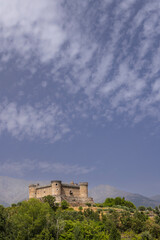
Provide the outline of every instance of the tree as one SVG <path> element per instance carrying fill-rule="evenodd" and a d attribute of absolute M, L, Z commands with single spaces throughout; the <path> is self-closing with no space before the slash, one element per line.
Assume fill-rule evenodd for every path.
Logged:
<path fill-rule="evenodd" d="M 136 209 L 135 205 L 131 202 L 126 200 L 124 199 L 126 198 L 116 197 L 115 199 L 113 198 L 106 198 L 105 202 L 103 204 L 104 206 L 108 206 L 110 207 L 119 205 L 120 206 L 127 206 L 125 207 Z"/>
<path fill-rule="evenodd" d="M 131 229 L 132 225 L 132 221 L 130 213 L 126 211 L 127 212 L 124 212 L 122 213 L 120 219 L 121 223 L 120 227 L 121 225 L 121 230 L 126 231 L 130 229 Z"/>
<path fill-rule="evenodd" d="M 48 195 L 44 197 L 43 196 L 43 201 L 44 203 L 48 203 L 51 208 L 52 208 L 55 212 L 57 208 L 57 204 L 54 202 L 56 201 L 55 197 L 51 196 L 52 195 Z"/>
<path fill-rule="evenodd" d="M 121 240 L 121 236 L 119 232 L 115 226 L 113 227 L 112 228 L 109 236 L 109 240 Z"/>
<path fill-rule="evenodd" d="M 37 199 L 30 199 L 30 200 L 22 202 L 21 206 L 14 208 L 15 212 L 11 215 L 10 220 L 12 224 L 12 235 L 13 235 L 11 239 L 22 240 L 29 239 L 33 239 L 38 235 L 40 235 L 43 230 L 43 229 L 47 229 L 49 227 L 50 223 L 54 221 L 54 215 L 48 203 L 43 203 Z"/>
<path fill-rule="evenodd" d="M 148 231 L 146 231 L 142 233 L 141 236 L 141 240 L 152 240 L 153 239 L 151 235 Z"/>
<path fill-rule="evenodd" d="M 139 206 L 138 209 L 140 211 L 145 211 L 146 209 L 147 208 L 143 206 Z"/>
<path fill-rule="evenodd" d="M 81 207 L 80 205 L 78 209 L 80 210 L 78 211 L 80 211 L 84 210 L 83 209 L 82 205 Z"/>
<path fill-rule="evenodd" d="M 61 202 L 61 208 L 63 209 L 67 209 L 69 206 L 68 202 L 64 200 Z"/>
<path fill-rule="evenodd" d="M 5 236 L 6 228 L 6 213 L 5 209 L 1 204 L 0 207 L 0 239 L 5 239 L 3 237 Z"/>
<path fill-rule="evenodd" d="M 91 203 L 86 203 L 86 206 L 91 207 Z"/>

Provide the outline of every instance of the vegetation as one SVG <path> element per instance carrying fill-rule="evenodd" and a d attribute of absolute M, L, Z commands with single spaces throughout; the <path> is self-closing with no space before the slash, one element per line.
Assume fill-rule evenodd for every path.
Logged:
<path fill-rule="evenodd" d="M 79 207 L 76 212 L 74 209 L 69 208 L 68 204 L 64 200 L 59 208 L 55 202 L 55 198 L 51 196 L 47 196 L 41 201 L 36 199 L 32 199 L 16 204 L 12 204 L 12 206 L 7 208 L 0 206 L 0 239 L 9 240 L 31 240 L 29 239 L 38 240 L 61 240 L 65 239 L 70 240 L 118 240 L 122 239 L 145 240 L 156 240 L 160 239 L 160 209 L 158 206 L 154 209 L 141 207 L 137 210 L 132 203 L 128 202 L 124 199 L 107 199 L 101 207 L 96 205 L 93 207 Z"/>
<path fill-rule="evenodd" d="M 107 198 L 103 204 L 103 207 L 110 206 L 108 207 L 119 206 L 124 206 L 129 208 L 136 209 L 135 205 L 131 202 L 126 200 L 124 199 L 126 198 L 115 197 L 117 198 Z"/>

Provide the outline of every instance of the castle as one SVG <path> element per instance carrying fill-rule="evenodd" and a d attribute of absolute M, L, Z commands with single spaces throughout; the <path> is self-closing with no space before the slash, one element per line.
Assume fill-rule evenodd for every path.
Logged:
<path fill-rule="evenodd" d="M 78 184 L 71 182 L 70 184 L 64 183 L 63 182 L 58 180 L 55 180 L 50 182 L 50 184 L 45 186 L 41 186 L 38 184 L 33 184 L 29 185 L 29 198 L 35 198 L 42 199 L 44 196 L 51 195 L 55 197 L 57 203 L 61 203 L 64 200 L 68 202 L 71 206 L 82 206 L 86 204 L 86 203 L 90 203 L 93 204 L 93 198 L 89 198 L 88 195 L 88 182 L 81 182 Z"/>

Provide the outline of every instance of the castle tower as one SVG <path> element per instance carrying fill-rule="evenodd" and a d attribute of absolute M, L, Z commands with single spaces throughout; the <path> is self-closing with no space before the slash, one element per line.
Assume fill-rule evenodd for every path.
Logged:
<path fill-rule="evenodd" d="M 36 185 L 35 184 L 31 184 L 30 186 L 29 184 L 29 198 L 36 198 Z"/>
<path fill-rule="evenodd" d="M 81 182 L 79 183 L 80 187 L 80 197 L 87 198 L 88 198 L 88 182 Z"/>
<path fill-rule="evenodd" d="M 62 182 L 58 180 L 53 180 L 55 181 L 51 181 L 52 195 L 56 196 L 60 196 L 62 191 Z"/>

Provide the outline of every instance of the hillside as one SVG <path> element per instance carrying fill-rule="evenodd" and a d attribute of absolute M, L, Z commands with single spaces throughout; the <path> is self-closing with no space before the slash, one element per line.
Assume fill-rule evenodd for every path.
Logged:
<path fill-rule="evenodd" d="M 135 194 L 123 191 L 111 186 L 107 185 L 100 185 L 95 187 L 91 189 L 90 188 L 89 195 L 93 197 L 95 202 L 104 202 L 105 199 L 110 197 L 113 198 L 117 197 L 117 196 L 121 197 L 125 197 L 125 199 L 130 201 L 134 203 L 136 206 L 140 206 L 143 205 L 147 207 L 148 206 L 154 207 L 160 204 L 160 200 L 156 201 L 152 199 L 151 199 L 139 194 Z"/>
<path fill-rule="evenodd" d="M 28 186 L 30 182 L 25 180 L 12 178 L 8 177 L 0 176 L 0 203 L 5 205 L 9 205 L 12 203 L 17 203 L 17 202 L 28 198 Z"/>
<path fill-rule="evenodd" d="M 151 199 L 155 201 L 160 202 L 160 195 L 157 195 L 150 197 Z"/>

